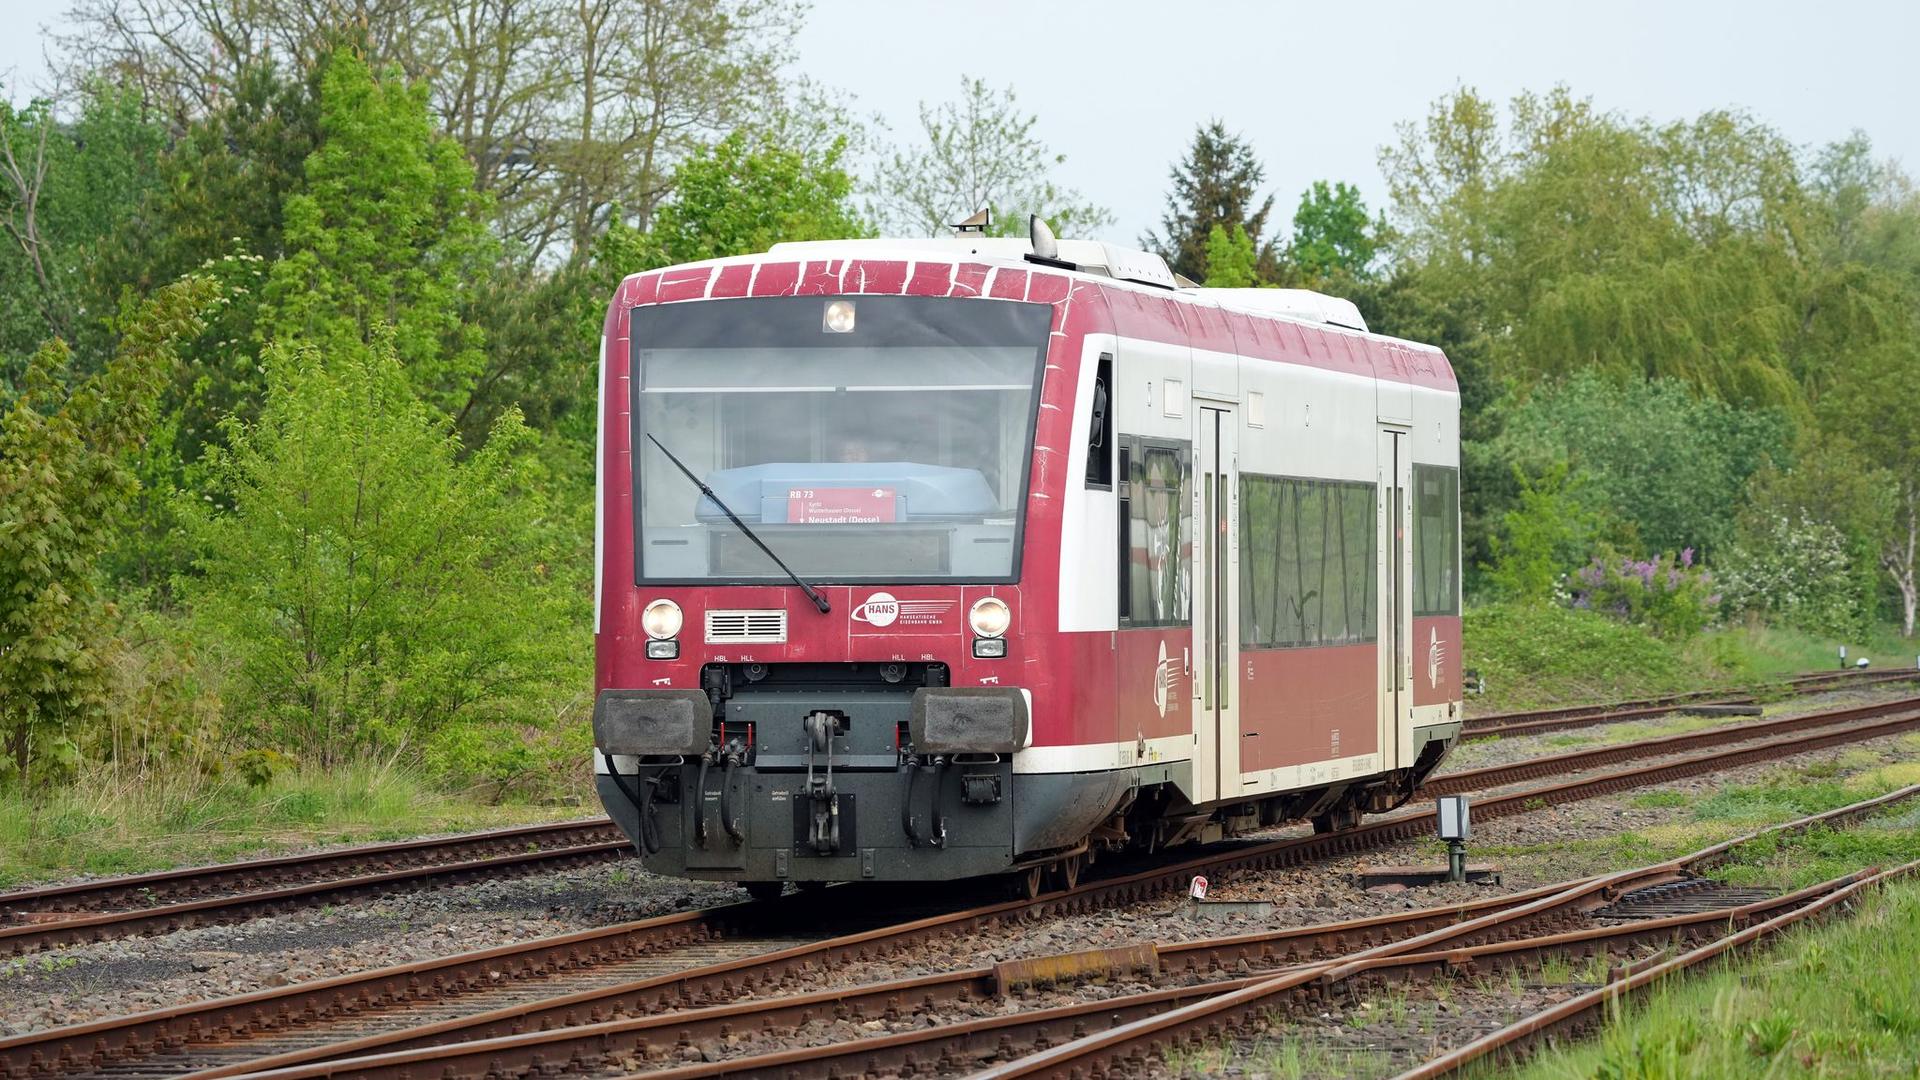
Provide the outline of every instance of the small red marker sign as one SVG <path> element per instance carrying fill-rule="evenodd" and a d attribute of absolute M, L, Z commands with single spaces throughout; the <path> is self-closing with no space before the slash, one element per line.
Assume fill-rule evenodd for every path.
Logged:
<path fill-rule="evenodd" d="M 1208 878 L 1196 875 L 1191 881 L 1189 893 L 1194 900 L 1204 900 L 1208 886 Z"/>

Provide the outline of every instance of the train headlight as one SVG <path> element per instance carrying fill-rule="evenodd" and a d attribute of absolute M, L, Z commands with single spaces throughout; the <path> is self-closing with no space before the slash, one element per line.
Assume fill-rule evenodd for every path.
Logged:
<path fill-rule="evenodd" d="M 651 639 L 664 640 L 676 637 L 683 624 L 683 613 L 678 604 L 665 598 L 650 602 L 643 611 L 642 620 L 643 628 Z"/>
<path fill-rule="evenodd" d="M 847 300 L 833 300 L 826 305 L 823 318 L 823 330 L 830 333 L 850 333 L 855 329 L 856 315 L 854 303 Z"/>
<path fill-rule="evenodd" d="M 989 596 L 976 601 L 969 612 L 970 623 L 975 635 L 986 638 L 998 638 L 1005 634 L 1010 626 L 1010 610 L 1007 604 L 996 597 Z"/>

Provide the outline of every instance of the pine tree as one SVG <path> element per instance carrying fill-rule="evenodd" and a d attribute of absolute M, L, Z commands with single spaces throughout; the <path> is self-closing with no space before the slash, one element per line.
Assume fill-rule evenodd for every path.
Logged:
<path fill-rule="evenodd" d="M 1145 247 L 1162 255 L 1174 271 L 1197 282 L 1208 279 L 1208 245 L 1213 228 L 1242 228 L 1254 247 L 1256 269 L 1261 280 L 1273 280 L 1279 267 L 1275 242 L 1261 239 L 1274 201 L 1270 195 L 1254 205 L 1265 172 L 1248 142 L 1227 130 L 1222 121 L 1214 120 L 1197 131 L 1187 156 L 1169 172 L 1172 186 L 1163 223 L 1164 235 L 1149 232 L 1141 241 Z"/>

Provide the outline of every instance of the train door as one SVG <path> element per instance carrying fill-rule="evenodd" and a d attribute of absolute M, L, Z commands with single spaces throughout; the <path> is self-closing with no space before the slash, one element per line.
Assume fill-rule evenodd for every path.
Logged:
<path fill-rule="evenodd" d="M 1411 467 L 1408 431 L 1397 428 L 1384 428 L 1379 432 L 1378 487 L 1380 502 L 1380 618 L 1378 623 L 1380 698 L 1380 771 L 1399 769 L 1402 733 L 1409 729 L 1412 704 L 1411 675 L 1411 555 L 1407 529 Z"/>
<path fill-rule="evenodd" d="M 1236 667 L 1238 663 L 1237 496 L 1236 414 L 1230 405 L 1196 401 L 1194 520 L 1194 637 L 1197 651 L 1194 681 L 1196 750 L 1194 763 L 1196 796 L 1203 801 L 1238 795 L 1241 789 Z"/>

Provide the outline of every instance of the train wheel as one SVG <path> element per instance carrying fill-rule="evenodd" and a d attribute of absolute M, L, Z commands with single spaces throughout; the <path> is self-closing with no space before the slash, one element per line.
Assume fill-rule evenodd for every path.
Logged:
<path fill-rule="evenodd" d="M 1017 892 L 1025 899 L 1035 899 L 1044 892 L 1047 882 L 1047 866 L 1033 866 L 1017 875 Z"/>
<path fill-rule="evenodd" d="M 784 882 L 774 881 L 772 882 L 743 882 L 742 885 L 753 900 L 763 902 L 771 901 L 780 897 L 784 890 Z"/>
<path fill-rule="evenodd" d="M 1312 824 L 1315 834 L 1323 834 L 1353 828 L 1359 824 L 1362 816 L 1359 808 L 1344 803 L 1325 813 L 1312 818 Z"/>
<path fill-rule="evenodd" d="M 1077 886 L 1083 864 L 1083 856 L 1074 855 L 1067 858 L 1055 864 L 1057 879 L 1063 889 L 1071 890 Z"/>

